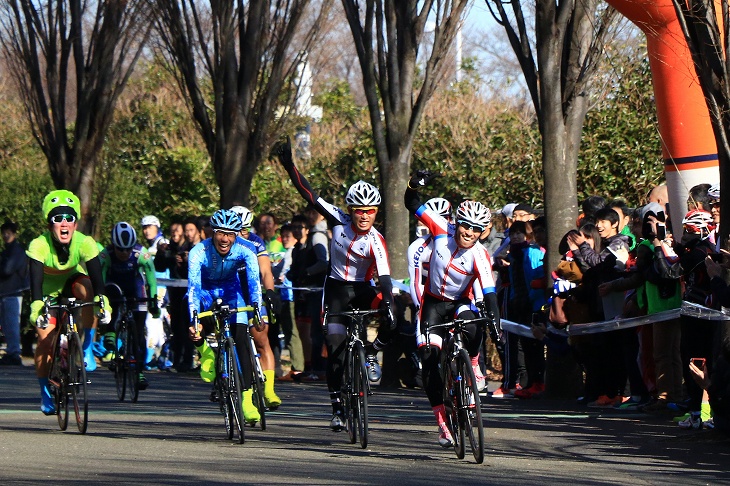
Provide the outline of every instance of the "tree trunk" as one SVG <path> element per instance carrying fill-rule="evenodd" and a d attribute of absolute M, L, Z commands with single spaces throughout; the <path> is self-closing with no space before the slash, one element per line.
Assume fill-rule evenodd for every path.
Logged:
<path fill-rule="evenodd" d="M 403 202 L 403 195 L 409 176 L 410 150 L 399 152 L 397 160 L 388 162 L 387 166 L 380 165 L 384 168 L 381 176 L 383 204 L 380 209 L 385 211 L 385 236 L 387 241 L 392 278 L 403 279 L 408 276 L 408 271 L 406 254 L 410 239 L 409 225 L 410 221 L 410 215 Z"/>

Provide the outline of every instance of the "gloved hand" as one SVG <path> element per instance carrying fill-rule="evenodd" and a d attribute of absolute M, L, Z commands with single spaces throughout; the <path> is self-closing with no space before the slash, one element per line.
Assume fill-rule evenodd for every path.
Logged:
<path fill-rule="evenodd" d="M 34 325 L 42 327 L 43 322 L 39 323 L 39 319 L 46 319 L 42 314 L 44 307 L 44 301 L 40 300 L 34 300 L 30 305 L 30 320 Z"/>
<path fill-rule="evenodd" d="M 438 175 L 437 173 L 433 173 L 429 171 L 423 170 L 418 170 L 411 178 L 408 183 L 408 187 L 412 189 L 418 189 L 424 187 L 430 183 L 430 181 L 437 177 Z"/>
<path fill-rule="evenodd" d="M 476 303 L 476 307 L 478 308 L 481 315 L 482 316 L 486 316 L 487 314 L 486 308 L 486 304 L 483 300 L 481 301 L 477 301 Z"/>
<path fill-rule="evenodd" d="M 276 290 L 266 289 L 265 297 L 268 301 L 270 305 L 271 311 L 275 314 L 279 314 L 281 311 L 282 303 L 280 295 Z"/>
<path fill-rule="evenodd" d="M 161 312 L 158 302 L 158 301 L 155 297 L 155 299 L 151 304 L 149 311 L 152 317 L 156 319 L 160 318 Z"/>
<path fill-rule="evenodd" d="M 108 325 L 111 321 L 111 308 L 108 299 L 105 295 L 98 295 L 94 297 L 94 302 L 100 304 L 99 308 L 96 314 L 99 320 L 99 324 L 104 325 Z"/>
<path fill-rule="evenodd" d="M 392 332 L 397 328 L 397 319 L 394 313 L 393 306 L 391 303 L 387 302 L 385 303 L 386 313 L 386 318 L 388 321 L 389 328 Z"/>
<path fill-rule="evenodd" d="M 286 141 L 281 143 L 276 147 L 275 151 L 278 156 L 280 162 L 283 167 L 287 169 L 294 166 L 291 143 L 290 139 L 287 137 Z"/>

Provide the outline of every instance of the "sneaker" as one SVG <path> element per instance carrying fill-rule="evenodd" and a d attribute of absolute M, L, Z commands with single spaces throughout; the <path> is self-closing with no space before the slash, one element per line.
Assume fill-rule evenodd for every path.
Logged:
<path fill-rule="evenodd" d="M 700 417 L 700 412 L 692 412 L 688 418 L 679 422 L 678 426 L 683 429 L 692 429 L 697 430 L 702 428 L 703 423 Z"/>
<path fill-rule="evenodd" d="M 330 422 L 330 427 L 333 431 L 338 432 L 339 432 L 345 429 L 345 424 L 342 418 L 341 413 L 334 413 Z"/>
<path fill-rule="evenodd" d="M 663 412 L 667 410 L 667 400 L 663 398 L 656 398 L 640 409 L 642 411 L 648 413 Z"/>
<path fill-rule="evenodd" d="M 690 413 L 688 412 L 683 415 L 675 416 L 672 420 L 673 422 L 678 423 L 682 421 L 686 420 L 690 417 Z"/>
<path fill-rule="evenodd" d="M 4 355 L 0 360 L 0 366 L 22 366 L 22 358 L 18 355 Z"/>
<path fill-rule="evenodd" d="M 669 410 L 676 412 L 686 412 L 689 408 L 688 404 L 680 402 L 667 402 L 666 408 Z"/>
<path fill-rule="evenodd" d="M 638 410 L 649 402 L 648 398 L 646 398 L 639 396 L 632 396 L 630 397 L 622 397 L 621 401 L 616 403 L 613 408 L 617 410 L 626 411 L 636 411 Z"/>
<path fill-rule="evenodd" d="M 525 389 L 516 390 L 514 393 L 514 396 L 521 399 L 525 399 L 538 398 L 545 390 L 545 385 L 542 383 L 534 383 L 533 385 Z"/>
<path fill-rule="evenodd" d="M 507 398 L 514 398 L 514 394 L 516 391 L 516 389 L 509 389 L 502 387 L 500 387 L 492 392 L 491 395 L 492 398 L 500 399 Z"/>
<path fill-rule="evenodd" d="M 55 415 L 56 411 L 55 400 L 48 387 L 49 386 L 42 387 L 41 396 L 41 404 L 40 409 L 44 415 Z"/>
<path fill-rule="evenodd" d="M 370 354 L 366 356 L 366 365 L 368 369 L 368 377 L 370 382 L 376 382 L 381 379 L 382 374 L 381 369 L 375 354 Z"/>
<path fill-rule="evenodd" d="M 440 446 L 446 448 L 453 447 L 454 443 L 452 436 L 446 424 L 439 424 L 439 436 L 438 441 Z"/>
<path fill-rule="evenodd" d="M 301 377 L 299 381 L 304 382 L 319 382 L 324 381 L 324 375 L 318 374 L 314 372 L 312 372 L 304 376 L 300 375 L 297 376 Z"/>
<path fill-rule="evenodd" d="M 472 367 L 476 378 L 477 389 L 480 393 L 486 389 L 486 378 L 482 373 L 479 365 L 478 364 Z"/>
<path fill-rule="evenodd" d="M 622 401 L 622 396 L 610 397 L 606 395 L 601 395 L 594 401 L 587 404 L 588 408 L 611 408 Z"/>
<path fill-rule="evenodd" d="M 714 417 L 712 417 L 705 421 L 703 421 L 703 424 L 704 428 L 709 429 L 713 429 L 715 428 L 714 421 Z"/>
<path fill-rule="evenodd" d="M 149 384 L 148 380 L 146 378 L 143 373 L 139 373 L 138 385 L 138 389 L 141 390 L 145 390 L 148 388 Z"/>
<path fill-rule="evenodd" d="M 109 351 L 101 358 L 102 364 L 109 365 L 109 363 L 113 362 L 115 358 L 115 354 L 113 351 Z"/>
<path fill-rule="evenodd" d="M 244 416 L 245 422 L 251 424 L 252 426 L 259 422 L 261 418 L 259 411 L 253 403 L 253 389 L 248 389 L 242 393 L 242 405 Z"/>
<path fill-rule="evenodd" d="M 97 368 L 97 364 L 93 352 L 92 346 L 90 346 L 84 351 L 84 356 L 85 368 L 87 372 L 94 372 Z"/>

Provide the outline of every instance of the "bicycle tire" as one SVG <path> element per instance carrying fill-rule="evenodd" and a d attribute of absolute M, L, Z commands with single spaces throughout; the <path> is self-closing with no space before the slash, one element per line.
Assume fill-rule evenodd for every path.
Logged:
<path fill-rule="evenodd" d="M 127 336 L 127 355 L 126 360 L 127 366 L 126 377 L 128 394 L 131 402 L 137 402 L 139 393 L 139 374 L 141 370 L 140 363 L 144 361 L 144 357 L 138 356 L 137 341 L 137 335 L 136 322 L 133 320 L 126 322 Z"/>
<path fill-rule="evenodd" d="M 443 395 L 446 419 L 446 424 L 452 436 L 454 450 L 458 459 L 463 459 L 465 455 L 465 442 L 464 431 L 459 422 L 459 407 L 457 401 L 459 382 L 456 364 L 451 356 L 451 346 L 447 346 L 442 353 L 446 353 L 443 357 L 442 369 L 443 377 Z"/>
<path fill-rule="evenodd" d="M 231 401 L 228 397 L 228 389 L 226 383 L 226 379 L 227 375 L 224 344 L 220 341 L 216 353 L 216 373 L 214 381 L 214 391 L 219 407 L 224 419 L 224 424 L 226 428 L 226 436 L 228 440 L 232 440 L 234 432 L 233 428 L 233 410 Z"/>
<path fill-rule="evenodd" d="M 60 430 L 66 431 L 68 423 L 68 397 L 64 383 L 67 382 L 67 365 L 64 371 L 62 364 L 60 340 L 61 340 L 60 330 L 56 338 L 53 353 L 53 357 L 49 374 L 49 381 L 51 384 L 51 392 L 53 395 L 56 408 L 56 413 Z"/>
<path fill-rule="evenodd" d="M 465 349 L 461 349 L 458 358 L 460 376 L 461 374 L 459 405 L 460 429 L 464 430 L 469 439 L 473 455 L 477 463 L 480 464 L 484 461 L 484 434 L 480 398 L 475 376 L 468 353 Z"/>
<path fill-rule="evenodd" d="M 353 386 L 353 398 L 355 402 L 355 410 L 358 432 L 361 448 L 365 449 L 368 444 L 369 435 L 368 412 L 368 390 L 369 384 L 366 365 L 364 348 L 361 343 L 356 343 L 354 358 L 355 366 L 353 370 L 354 381 Z"/>
<path fill-rule="evenodd" d="M 71 396 L 73 400 L 74 412 L 79 432 L 84 435 L 87 431 L 88 419 L 88 406 L 87 383 L 82 344 L 78 333 L 72 332 L 69 336 L 68 356 L 69 360 L 69 380 L 68 385 L 71 391 Z"/>
<path fill-rule="evenodd" d="M 354 346 L 348 346 L 345 361 L 343 365 L 343 376 L 341 394 L 342 403 L 345 417 L 346 427 L 350 443 L 355 444 L 358 438 L 358 428 L 356 422 L 354 393 L 354 389 L 356 362 L 355 351 Z"/>
<path fill-rule="evenodd" d="M 127 345 L 128 341 L 126 327 L 120 320 L 115 333 L 116 337 L 114 363 L 115 368 L 114 371 L 116 386 L 118 400 L 123 401 L 126 395 L 126 378 L 127 370 L 126 361 L 128 353 Z"/>
<path fill-rule="evenodd" d="M 235 426 L 238 433 L 238 443 L 243 444 L 245 440 L 244 429 L 244 420 L 242 404 L 242 397 L 243 387 L 241 381 L 240 366 L 238 360 L 234 339 L 229 337 L 225 342 L 227 381 L 227 394 L 230 406 L 231 413 L 229 419 L 231 433 Z"/>
<path fill-rule="evenodd" d="M 266 418 L 265 413 L 266 409 L 264 397 L 264 381 L 265 379 L 259 358 L 257 356 L 255 344 L 252 337 L 250 337 L 250 344 L 253 375 L 252 383 L 253 395 L 253 403 L 259 411 L 260 417 L 259 424 L 262 431 L 266 431 Z"/>

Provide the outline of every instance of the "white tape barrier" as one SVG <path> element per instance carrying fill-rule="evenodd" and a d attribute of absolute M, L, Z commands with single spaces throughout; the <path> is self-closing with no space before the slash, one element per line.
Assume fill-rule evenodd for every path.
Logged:
<path fill-rule="evenodd" d="M 631 318 L 623 318 L 604 321 L 569 325 L 565 331 L 549 326 L 550 333 L 566 336 L 592 334 L 631 328 L 648 324 L 652 324 L 678 318 L 683 315 L 710 321 L 725 321 L 730 320 L 730 310 L 724 309 L 720 311 L 689 302 L 683 300 L 681 308 L 664 311 L 650 315 Z M 525 337 L 534 338 L 530 326 L 503 319 L 500 325 L 504 331 Z"/>

